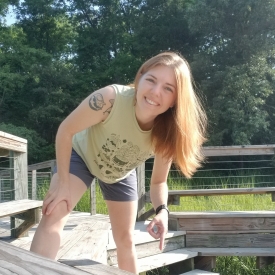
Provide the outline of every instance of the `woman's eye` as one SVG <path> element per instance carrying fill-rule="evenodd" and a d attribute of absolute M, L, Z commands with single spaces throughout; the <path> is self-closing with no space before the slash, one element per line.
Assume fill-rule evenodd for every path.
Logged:
<path fill-rule="evenodd" d="M 171 92 L 173 92 L 172 88 L 168 87 L 166 87 L 166 91 L 167 90 Z"/>
<path fill-rule="evenodd" d="M 154 83 L 154 80 L 149 78 L 150 79 L 145 79 L 148 81 Z"/>

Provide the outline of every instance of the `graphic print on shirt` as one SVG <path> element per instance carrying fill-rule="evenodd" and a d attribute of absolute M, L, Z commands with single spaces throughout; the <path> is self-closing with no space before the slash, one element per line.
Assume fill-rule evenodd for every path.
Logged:
<path fill-rule="evenodd" d="M 147 159 L 152 155 L 151 153 L 146 151 L 142 152 L 138 146 L 130 142 L 125 139 L 120 139 L 120 136 L 115 134 L 111 134 L 110 138 L 108 138 L 97 156 L 99 158 L 95 162 L 98 166 L 102 175 L 108 178 L 114 182 L 117 178 L 113 173 L 117 172 L 120 174 L 125 175 Z"/>

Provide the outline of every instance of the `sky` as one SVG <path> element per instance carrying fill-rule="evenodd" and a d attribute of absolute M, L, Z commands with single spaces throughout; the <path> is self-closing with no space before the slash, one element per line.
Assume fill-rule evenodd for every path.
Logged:
<path fill-rule="evenodd" d="M 16 19 L 15 20 L 15 15 L 12 10 L 12 6 L 9 7 L 9 12 L 7 14 L 6 19 L 6 23 L 7 25 L 11 25 L 11 24 L 15 23 Z"/>

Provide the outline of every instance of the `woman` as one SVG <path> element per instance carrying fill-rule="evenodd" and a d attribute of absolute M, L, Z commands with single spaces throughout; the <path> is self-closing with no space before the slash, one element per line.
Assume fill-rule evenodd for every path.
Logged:
<path fill-rule="evenodd" d="M 138 274 L 135 247 L 133 241 L 133 236 L 137 207 L 137 184 L 135 168 L 151 156 L 155 155 L 150 188 L 151 201 L 156 210 L 156 215 L 147 227 L 149 234 L 160 239 L 160 249 L 162 250 L 168 222 L 168 210 L 166 206 L 168 195 L 166 180 L 172 161 L 176 164 L 186 177 L 190 177 L 198 167 L 202 158 L 200 150 L 203 142 L 206 118 L 193 89 L 191 75 L 187 62 L 178 54 L 171 52 L 164 52 L 146 61 L 140 68 L 135 77 L 134 87 L 115 85 L 108 86 L 94 92 L 83 101 L 60 125 L 56 138 L 57 171 L 54 175 L 48 192 L 44 200 L 42 211 L 43 216 L 33 240 L 31 250 L 44 256 L 55 259 L 60 245 L 60 235 L 70 213 L 94 178 L 97 177 L 109 212 L 113 235 L 117 248 L 118 264 L 119 268 Z M 155 225 L 157 232 L 152 229 Z"/>

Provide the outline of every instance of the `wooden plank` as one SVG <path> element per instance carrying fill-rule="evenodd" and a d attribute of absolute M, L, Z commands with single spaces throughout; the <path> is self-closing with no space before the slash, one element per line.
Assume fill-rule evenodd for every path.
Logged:
<path fill-rule="evenodd" d="M 210 231 L 186 231 L 186 234 L 190 235 L 191 234 L 197 234 L 195 235 L 202 234 L 213 234 L 217 235 L 224 234 L 239 234 L 252 233 L 253 231 L 254 235 L 256 233 L 275 233 L 275 230 L 254 230 L 252 231 L 248 229 L 249 230 L 234 230 L 228 231 L 230 230 L 213 231 L 209 230 Z"/>
<path fill-rule="evenodd" d="M 238 233 L 251 232 L 251 234 L 254 230 L 258 232 L 270 232 L 270 230 L 275 230 L 275 217 L 272 218 L 268 217 L 267 218 L 263 217 L 248 217 L 242 217 L 240 214 L 240 217 L 232 216 L 225 217 L 228 215 L 221 216 L 220 214 L 215 217 L 211 216 L 208 218 L 178 218 L 178 230 L 184 230 L 188 232 L 203 231 L 211 231 L 215 233 L 218 231 L 225 231 L 232 234 L 240 231 L 242 231 Z M 172 221 L 169 222 L 172 223 Z"/>
<path fill-rule="evenodd" d="M 63 240 L 59 251 L 56 259 L 75 259 L 73 260 L 82 259 L 91 259 L 106 263 L 107 259 L 106 249 L 108 241 L 108 232 L 110 229 L 110 223 L 102 221 L 92 220 L 80 224 L 73 229 L 71 233 L 66 236 Z"/>
<path fill-rule="evenodd" d="M 275 248 L 275 234 L 237 234 L 239 235 L 234 234 L 228 235 L 230 234 L 224 235 L 206 234 L 204 235 L 186 235 L 186 248 L 193 247 L 205 247 L 214 248 L 218 247 L 223 248 L 237 247 L 248 248 L 248 247 L 253 248 L 260 248 L 264 247 L 269 248 Z"/>
<path fill-rule="evenodd" d="M 15 194 L 14 198 L 15 200 L 19 200 L 28 199 L 28 182 L 27 163 L 27 153 L 14 152 L 14 182 Z"/>
<path fill-rule="evenodd" d="M 10 134 L 0 131 L 0 148 L 6 149 L 12 151 L 19 152 L 23 152 L 23 153 L 27 152 L 27 140 Z"/>
<path fill-rule="evenodd" d="M 255 217 L 264 218 L 271 218 L 275 217 L 275 211 L 217 211 L 193 212 L 188 211 L 184 212 L 170 212 L 169 217 L 170 218 L 176 219 L 183 218 L 219 218 L 248 218 L 257 218 Z"/>
<path fill-rule="evenodd" d="M 34 170 L 32 172 L 32 200 L 36 200 L 37 198 L 36 199 L 37 191 L 37 172 L 38 171 Z"/>
<path fill-rule="evenodd" d="M 227 156 L 248 155 L 274 155 L 274 153 L 275 145 L 248 145 L 244 146 L 213 146 L 203 147 L 203 152 L 204 156 L 208 157 L 213 156 Z"/>
<path fill-rule="evenodd" d="M 168 192 L 169 196 L 174 196 L 172 195 L 179 196 L 204 196 L 225 195 L 229 195 L 246 194 L 244 195 L 253 194 L 269 194 L 274 192 L 275 194 L 275 187 L 256 187 L 254 188 L 236 188 L 216 189 L 201 189 L 181 190 L 169 190 Z"/>
<path fill-rule="evenodd" d="M 52 168 L 54 162 L 55 164 L 56 160 L 54 158 L 53 160 L 49 160 L 47 161 L 34 164 L 28 166 L 28 171 L 37 170 L 48 168 Z"/>
<path fill-rule="evenodd" d="M 164 253 L 159 254 L 139 259 L 138 260 L 139 272 L 149 271 L 150 270 L 164 266 L 170 265 L 171 264 L 189 259 L 198 256 L 197 252 L 189 251 L 186 249 L 178 249 L 176 250 L 171 251 Z"/>
<path fill-rule="evenodd" d="M 89 273 L 94 272 L 96 272 L 97 275 L 107 275 L 105 274 L 112 275 L 130 275 L 134 274 L 123 270 L 121 270 L 115 267 L 111 267 L 107 265 L 104 265 L 95 261 L 87 259 L 83 259 L 79 260 L 61 260 L 59 261 L 67 265 L 76 267 L 78 269 L 85 271 Z"/>
<path fill-rule="evenodd" d="M 30 209 L 41 207 L 43 203 L 43 201 L 33 200 L 18 200 L 20 201 L 15 201 L 5 202 L 0 204 L 0 217 L 10 216 L 13 215 L 18 214 Z"/>
<path fill-rule="evenodd" d="M 164 249 L 161 251 L 159 248 L 159 240 L 155 240 L 150 242 L 144 242 L 146 243 L 141 242 L 135 246 L 138 259 L 146 257 L 155 255 L 159 255 L 166 252 L 171 251 L 185 247 L 185 236 L 176 236 L 178 237 L 174 237 L 167 239 L 164 240 Z M 117 263 L 117 253 L 116 249 L 112 249 L 107 251 L 108 263 L 110 265 L 116 265 Z"/>
<path fill-rule="evenodd" d="M 95 177 L 92 181 L 90 189 L 90 211 L 91 215 L 95 215 L 96 213 L 96 181 Z"/>
<path fill-rule="evenodd" d="M 20 275 L 38 275 L 36 274 L 43 275 L 83 275 L 92 274 L 97 275 L 97 272 L 92 270 L 88 273 L 51 260 L 40 256 L 36 254 L 11 245 L 4 242 L 0 241 L 0 274 L 5 275 L 15 274 Z M 110 275 L 107 271 L 105 275 Z"/>
<path fill-rule="evenodd" d="M 141 244 L 145 242 L 154 242 L 157 240 L 151 236 L 148 232 L 147 229 L 147 225 L 151 222 L 149 221 L 138 221 L 140 222 L 136 222 L 135 227 L 134 234 L 133 232 L 133 237 L 135 245 Z M 175 237 L 182 236 L 182 237 L 186 235 L 186 231 L 173 231 L 169 230 L 165 236 L 166 239 L 169 239 Z M 107 249 L 109 250 L 117 248 L 116 247 L 115 242 L 114 242 L 112 234 L 112 231 L 110 231 L 109 242 Z"/>
<path fill-rule="evenodd" d="M 138 204 L 137 217 L 136 221 L 146 220 L 146 217 L 144 216 L 145 210 L 145 170 L 145 163 L 142 163 L 141 165 L 137 167 L 136 171 L 137 175 L 137 179 L 138 197 Z"/>
<path fill-rule="evenodd" d="M 37 223 L 39 223 L 39 222 L 41 215 L 40 209 L 36 208 L 32 208 L 34 209 L 30 209 L 23 213 L 18 214 L 12 217 L 11 218 L 11 237 L 14 238 L 24 237 L 28 236 L 28 230 L 32 227 Z M 16 224 L 16 219 L 23 221 L 19 224 Z"/>
<path fill-rule="evenodd" d="M 179 275 L 221 275 L 218 273 L 216 273 L 203 270 L 196 269 L 182 274 Z"/>
<path fill-rule="evenodd" d="M 275 248 L 224 248 L 213 248 L 197 247 L 195 248 L 188 248 L 189 251 L 199 252 L 198 253 L 199 256 L 264 256 L 262 257 L 269 256 L 275 256 Z"/>

